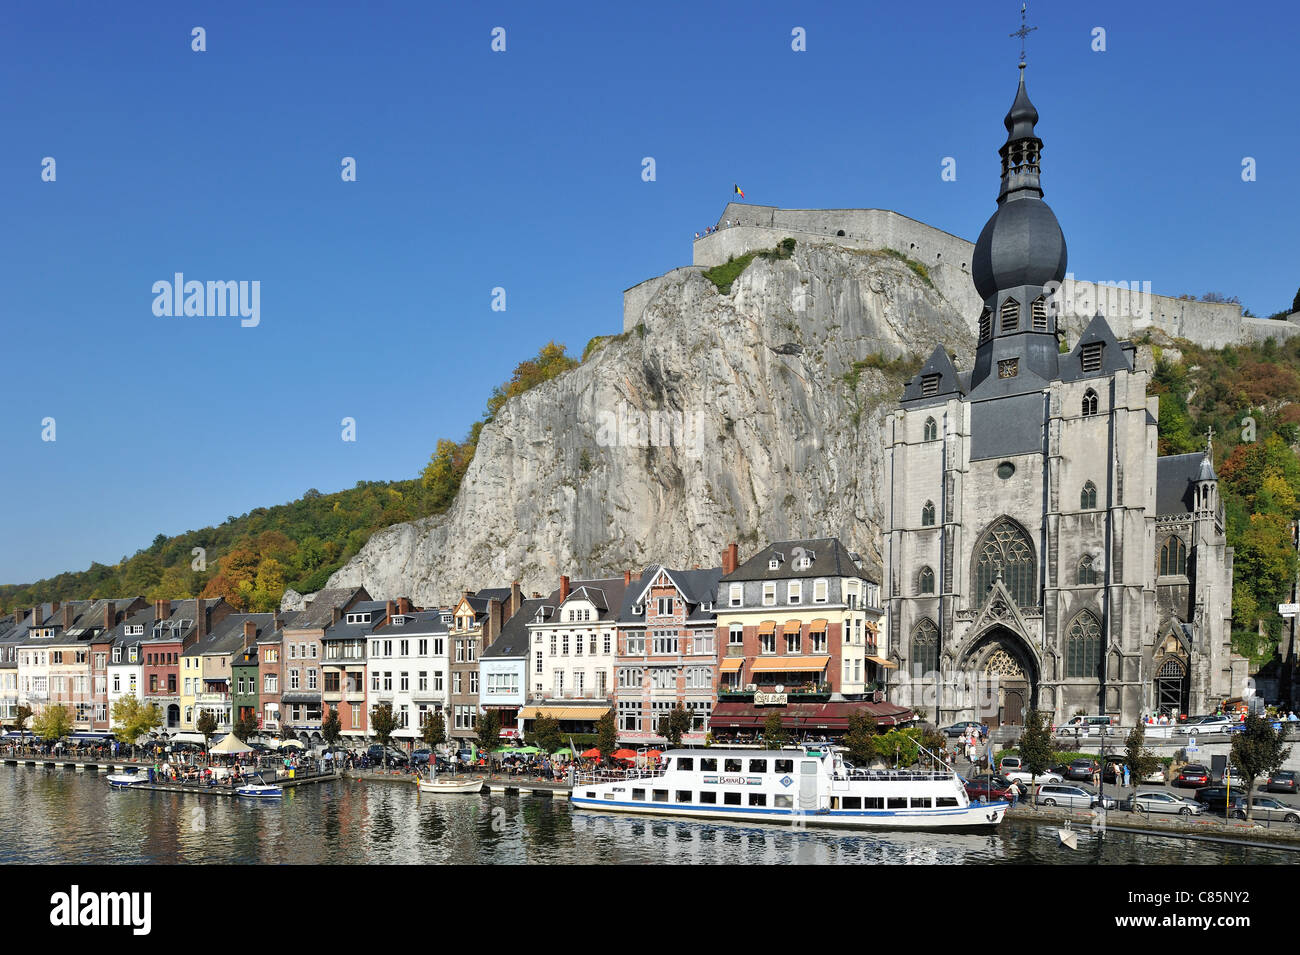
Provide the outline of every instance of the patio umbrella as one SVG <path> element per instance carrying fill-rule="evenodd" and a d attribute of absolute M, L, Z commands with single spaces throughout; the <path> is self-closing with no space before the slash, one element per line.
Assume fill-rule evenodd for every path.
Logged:
<path fill-rule="evenodd" d="M 513 753 L 521 755 L 535 755 L 540 753 L 541 751 L 538 747 L 532 746 L 526 746 L 510 751 Z"/>
<path fill-rule="evenodd" d="M 582 757 L 588 759 L 598 759 L 601 755 L 601 751 L 597 748 L 593 748 L 581 753 Z"/>
<path fill-rule="evenodd" d="M 612 758 L 628 760 L 636 758 L 636 752 L 625 748 L 617 750 L 612 753 Z"/>
<path fill-rule="evenodd" d="M 280 747 L 281 749 L 288 748 L 305 749 L 305 746 L 299 741 L 295 739 L 290 739 L 281 743 Z"/>
<path fill-rule="evenodd" d="M 252 752 L 253 748 L 244 743 L 232 733 L 226 735 L 219 744 L 213 745 L 209 751 L 213 754 L 239 754 Z"/>
<path fill-rule="evenodd" d="M 662 752 L 656 749 L 647 750 L 643 755 L 648 758 L 657 758 L 661 756 Z"/>
<path fill-rule="evenodd" d="M 572 750 L 568 747 L 564 747 L 554 752 L 552 755 L 557 757 L 564 756 L 572 756 Z"/>

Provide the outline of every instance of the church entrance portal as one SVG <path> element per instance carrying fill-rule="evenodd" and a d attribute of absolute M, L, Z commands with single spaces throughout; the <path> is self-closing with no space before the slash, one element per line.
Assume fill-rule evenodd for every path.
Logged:
<path fill-rule="evenodd" d="M 1032 661 L 1016 636 L 1009 631 L 1000 628 L 992 631 L 975 646 L 968 661 L 968 667 L 981 677 L 984 683 L 979 694 L 981 702 L 980 720 L 992 727 L 1005 726 L 1023 726 L 1028 714 L 1035 704 L 1037 674 Z"/>

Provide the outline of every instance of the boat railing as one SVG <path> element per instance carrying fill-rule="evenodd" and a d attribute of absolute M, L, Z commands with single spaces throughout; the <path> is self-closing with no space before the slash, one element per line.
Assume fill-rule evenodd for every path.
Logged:
<path fill-rule="evenodd" d="M 618 782 L 664 777 L 665 771 L 661 769 L 634 769 L 623 770 L 600 770 L 585 772 L 580 772 L 575 775 L 575 782 L 588 785 L 599 783 Z"/>
<path fill-rule="evenodd" d="M 837 771 L 831 776 L 835 780 L 907 781 L 912 782 L 921 781 L 950 781 L 955 778 L 954 774 L 947 772 L 896 770 L 878 770 L 853 769 Z"/>

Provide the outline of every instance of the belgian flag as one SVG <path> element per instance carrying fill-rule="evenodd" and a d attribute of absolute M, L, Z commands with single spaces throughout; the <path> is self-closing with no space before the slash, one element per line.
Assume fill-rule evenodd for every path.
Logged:
<path fill-rule="evenodd" d="M 734 194 L 739 195 L 743 200 L 744 196 L 744 193 L 738 185 L 738 184 L 733 183 Z"/>

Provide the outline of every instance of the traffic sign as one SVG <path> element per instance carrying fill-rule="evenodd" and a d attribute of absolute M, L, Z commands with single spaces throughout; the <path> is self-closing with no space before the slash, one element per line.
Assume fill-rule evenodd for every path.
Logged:
<path fill-rule="evenodd" d="M 1288 618 L 1296 616 L 1300 613 L 1300 603 L 1283 603 L 1278 605 L 1278 611 L 1281 616 Z"/>

